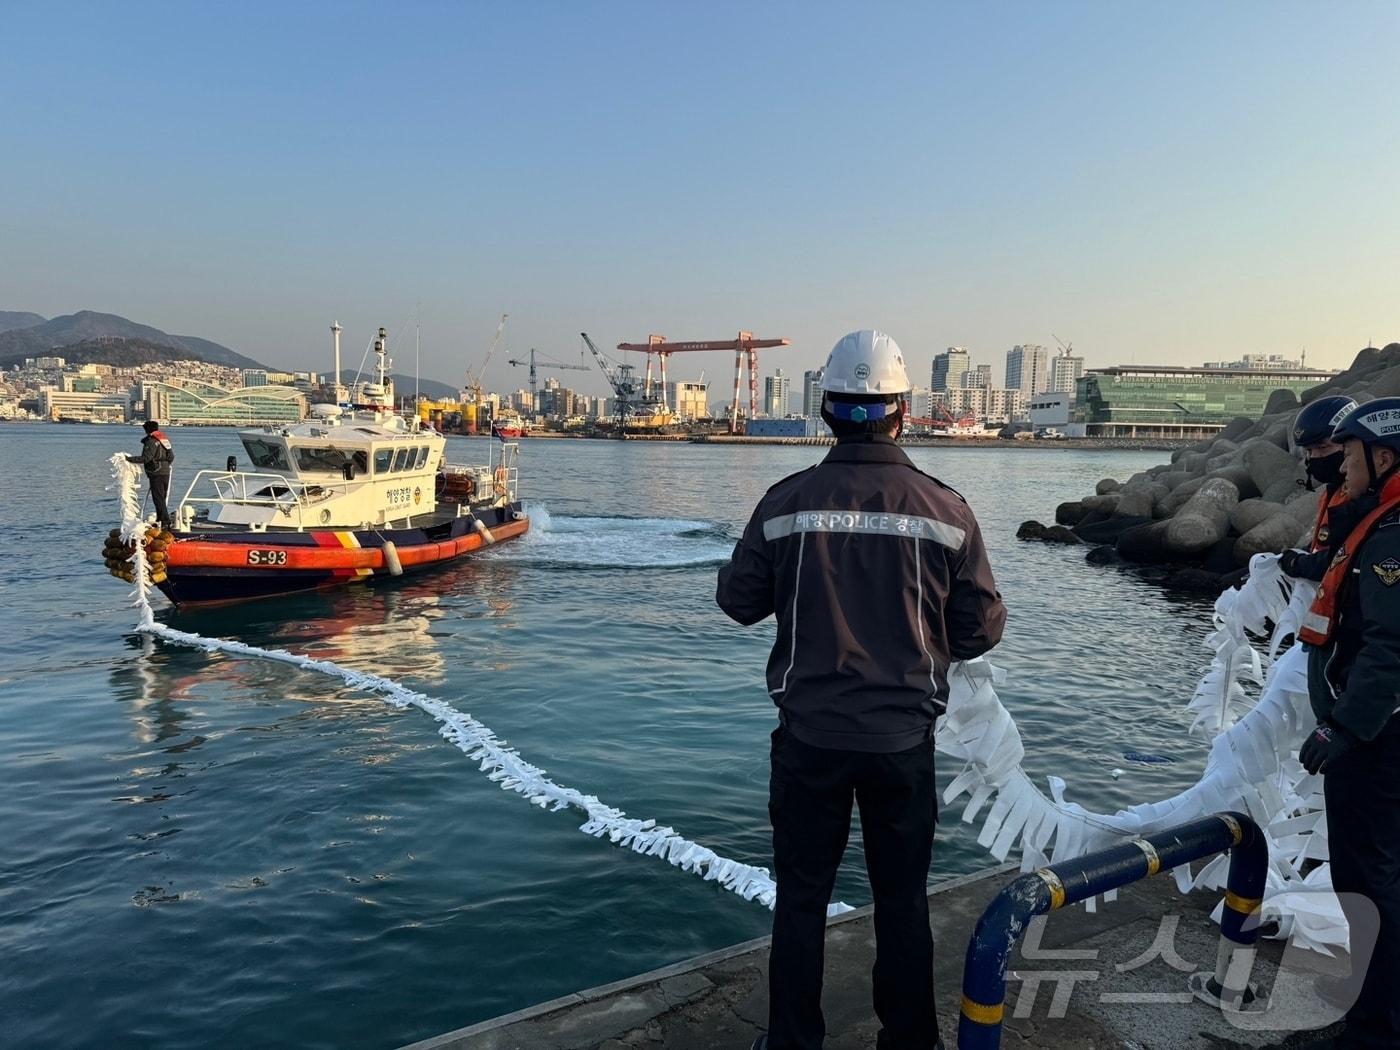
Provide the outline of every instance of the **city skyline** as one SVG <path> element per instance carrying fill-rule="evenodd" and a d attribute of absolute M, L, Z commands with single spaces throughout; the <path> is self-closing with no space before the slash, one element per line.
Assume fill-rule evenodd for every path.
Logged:
<path fill-rule="evenodd" d="M 1400 149 L 1393 65 L 1369 60 L 1375 41 L 1400 29 L 1400 9 L 1374 2 L 1326 11 L 1302 4 L 1181 5 L 1132 11 L 1093 2 L 1062 10 L 1015 3 L 988 9 L 714 5 L 703 12 L 633 5 L 512 9 L 335 5 L 125 8 L 19 2 L 5 8 L 13 39 L 64 42 L 59 66 L 43 46 L 16 49 L 0 72 L 11 149 L 0 182 L 12 206 L 0 220 L 0 308 L 57 315 L 90 308 L 214 340 L 277 368 L 326 370 L 330 321 L 345 325 L 346 367 L 379 324 L 389 328 L 398 371 L 412 371 L 414 319 L 422 316 L 422 375 L 456 384 L 481 361 L 501 313 L 512 315 L 484 382 L 496 390 L 516 389 L 524 372 L 505 363 L 532 348 L 574 362 L 583 329 L 605 348 L 659 331 L 675 339 L 725 339 L 742 329 L 795 342 L 760 356 L 762 372 L 798 376 L 820 365 L 834 340 L 853 327 L 880 327 L 901 342 L 918 385 L 938 352 L 957 344 L 994 365 L 1014 345 L 1071 341 L 1089 369 L 1125 364 L 1192 364 L 1269 353 L 1342 369 L 1365 344 L 1400 339 L 1400 306 L 1388 285 L 1400 262 L 1400 205 L 1387 183 Z M 736 45 L 767 60 L 759 75 L 698 77 L 692 72 Z M 723 353 L 688 362 L 679 379 L 705 372 L 717 399 L 728 384 Z M 638 56 L 665 53 L 669 75 L 638 75 Z M 579 374 L 578 389 L 603 394 L 602 376 Z"/>

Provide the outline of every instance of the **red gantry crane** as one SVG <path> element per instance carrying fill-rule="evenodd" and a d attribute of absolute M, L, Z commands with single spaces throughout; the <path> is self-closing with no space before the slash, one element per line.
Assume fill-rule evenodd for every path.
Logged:
<path fill-rule="evenodd" d="M 643 396 L 650 397 L 652 382 L 652 355 L 659 358 L 662 407 L 667 408 L 665 397 L 667 360 L 673 352 L 732 351 L 736 352 L 736 365 L 733 400 L 730 412 L 730 433 L 737 433 L 737 418 L 742 369 L 747 358 L 749 373 L 749 418 L 756 416 L 758 399 L 757 390 L 757 350 L 791 345 L 791 341 L 785 338 L 769 339 L 756 339 L 752 333 L 740 331 L 735 340 L 676 342 L 668 342 L 663 335 L 650 335 L 644 344 L 619 343 L 616 348 L 621 351 L 635 351 L 647 354 Z"/>

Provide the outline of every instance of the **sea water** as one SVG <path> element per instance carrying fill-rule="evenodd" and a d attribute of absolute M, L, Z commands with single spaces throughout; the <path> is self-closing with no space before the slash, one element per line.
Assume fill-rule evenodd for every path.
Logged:
<path fill-rule="evenodd" d="M 769 912 L 671 866 L 578 833 L 579 813 L 545 811 L 494 785 L 420 711 L 396 709 L 335 679 L 260 660 L 185 649 L 133 635 L 127 587 L 104 573 L 100 547 L 118 515 L 106 457 L 139 444 L 135 427 L 11 425 L 0 427 L 5 492 L 0 527 L 10 566 L 0 577 L 0 771 L 0 1037 L 6 1046 L 268 1045 L 391 1047 L 768 932 Z M 466 562 L 399 580 L 219 610 L 175 613 L 157 597 L 158 618 L 183 630 L 302 653 L 387 677 L 467 711 L 554 779 L 742 862 L 768 866 L 767 739 L 776 719 L 761 676 L 774 625 L 734 626 L 713 605 L 714 574 L 765 488 L 822 457 L 823 448 L 524 440 L 520 487 L 532 513 L 532 533 Z M 1083 550 L 1015 541 L 1017 524 L 1162 459 L 1164 454 L 995 448 L 910 448 L 914 462 L 962 492 L 978 515 L 1011 619 L 993 659 L 1011 676 L 999 693 L 1020 724 L 1032 776 L 1065 775 L 1070 799 L 1099 810 L 1167 796 L 1191 783 L 1204 765 L 1205 745 L 1187 736 L 1184 706 L 1205 663 L 1210 601 L 1169 595 L 1129 572 L 1083 564 Z M 239 449 L 233 431 L 179 428 L 174 492 Z M 956 807 L 944 814 L 935 849 L 934 881 L 991 864 Z M 869 902 L 856 836 L 835 890 L 851 906 Z M 484 461 L 487 439 L 449 439 L 452 461 Z M 1125 751 L 1176 758 L 1172 763 L 1132 763 Z"/>

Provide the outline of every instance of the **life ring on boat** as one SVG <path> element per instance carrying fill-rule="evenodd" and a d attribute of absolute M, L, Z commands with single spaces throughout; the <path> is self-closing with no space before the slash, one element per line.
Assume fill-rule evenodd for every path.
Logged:
<path fill-rule="evenodd" d="M 507 493 L 509 474 L 506 467 L 502 466 L 497 468 L 494 473 L 494 491 L 497 496 L 503 496 Z"/>

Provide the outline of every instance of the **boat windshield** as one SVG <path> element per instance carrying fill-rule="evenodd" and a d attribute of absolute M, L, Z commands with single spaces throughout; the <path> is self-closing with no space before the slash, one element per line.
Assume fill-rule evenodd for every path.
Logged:
<path fill-rule="evenodd" d="M 342 473 L 347 463 L 353 463 L 357 474 L 367 473 L 368 467 L 368 454 L 365 450 L 350 451 L 332 447 L 298 446 L 294 450 L 299 470 L 307 472 L 323 472 Z"/>
<path fill-rule="evenodd" d="M 286 470 L 290 469 L 283 444 L 245 436 L 242 441 L 254 467 L 261 469 Z"/>

